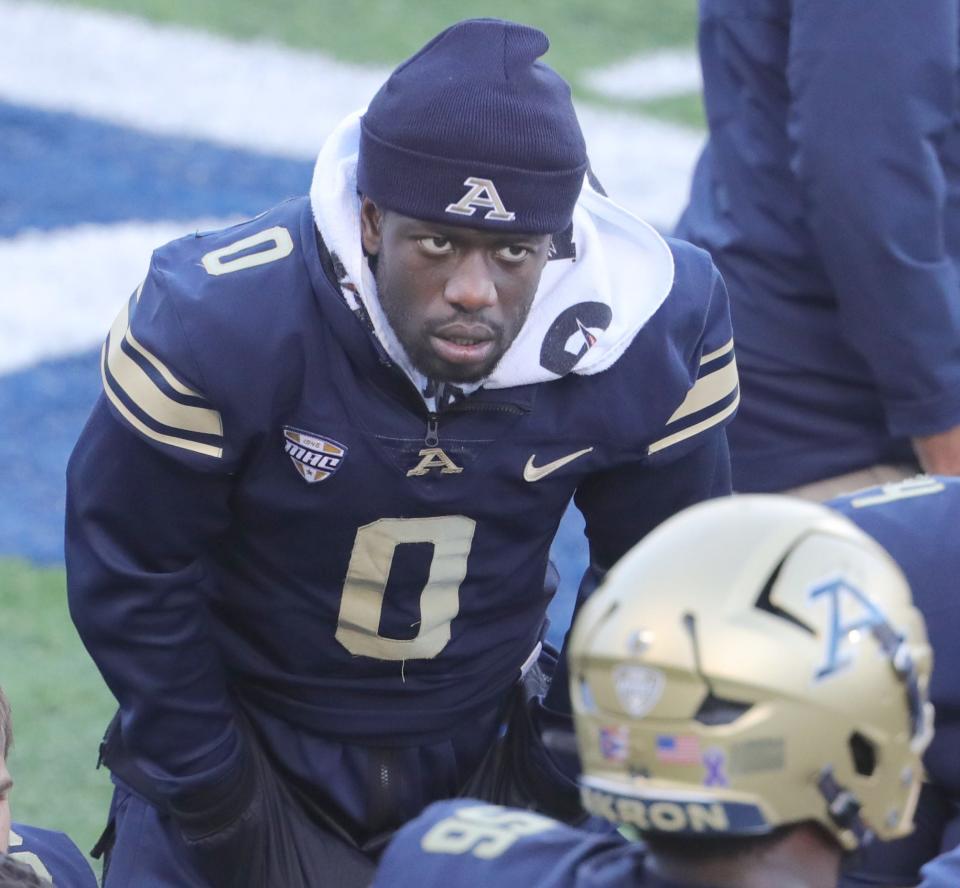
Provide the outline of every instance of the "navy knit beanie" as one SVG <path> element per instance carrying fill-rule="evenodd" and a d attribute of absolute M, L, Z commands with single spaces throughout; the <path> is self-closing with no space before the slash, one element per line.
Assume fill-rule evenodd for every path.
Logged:
<path fill-rule="evenodd" d="M 569 225 L 587 166 L 586 147 L 572 103 L 569 85 L 551 68 L 537 59 L 550 47 L 546 34 L 534 28 L 498 19 L 475 19 L 459 22 L 444 31 L 397 68 L 375 96 L 362 119 L 358 169 L 358 189 L 379 206 L 415 218 L 488 230 L 554 234 Z"/>

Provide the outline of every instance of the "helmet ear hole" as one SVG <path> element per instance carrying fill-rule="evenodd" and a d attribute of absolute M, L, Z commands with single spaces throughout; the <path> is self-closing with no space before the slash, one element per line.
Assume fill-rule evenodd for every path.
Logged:
<path fill-rule="evenodd" d="M 866 777 L 871 777 L 876 768 L 877 762 L 876 746 L 860 732 L 855 732 L 849 736 L 848 743 L 856 772 L 860 775 Z"/>

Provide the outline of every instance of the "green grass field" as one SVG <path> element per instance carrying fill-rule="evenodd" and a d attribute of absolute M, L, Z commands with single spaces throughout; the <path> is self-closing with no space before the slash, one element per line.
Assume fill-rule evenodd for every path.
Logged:
<path fill-rule="evenodd" d="M 8 763 L 16 785 L 11 795 L 14 819 L 68 832 L 87 851 L 100 833 L 109 801 L 110 787 L 107 772 L 95 769 L 98 743 L 115 705 L 74 631 L 67 610 L 63 569 L 34 569 L 19 561 L 0 560 L 0 612 L 4 619 L 0 673 L 13 710 L 15 744 Z"/>
<path fill-rule="evenodd" d="M 505 17 L 542 28 L 550 36 L 551 48 L 546 59 L 570 80 L 577 96 L 695 126 L 703 126 L 703 115 L 698 96 L 646 103 L 631 102 L 617 103 L 600 97 L 583 82 L 584 71 L 660 47 L 694 47 L 697 0 L 569 0 L 563 3 L 547 0 L 435 0 L 419 3 L 397 0 L 366 0 L 352 4 L 327 0 L 282 0 L 268 5 L 255 0 L 107 0 L 69 0 L 79 5 L 137 14 L 158 22 L 183 24 L 244 39 L 267 38 L 299 48 L 314 49 L 343 60 L 389 67 L 408 56 L 440 30 L 459 19 L 478 16 Z"/>

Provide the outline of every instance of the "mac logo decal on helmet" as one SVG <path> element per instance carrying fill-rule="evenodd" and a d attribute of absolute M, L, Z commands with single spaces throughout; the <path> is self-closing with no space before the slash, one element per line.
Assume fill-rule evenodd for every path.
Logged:
<path fill-rule="evenodd" d="M 927 693 L 932 662 L 924 624 L 902 572 L 882 548 L 847 520 L 825 507 L 780 495 L 745 495 L 704 502 L 671 518 L 625 555 L 578 614 L 571 639 L 571 694 L 582 766 L 581 797 L 585 808 L 599 816 L 650 831 L 755 836 L 787 824 L 816 820 L 846 849 L 857 848 L 875 835 L 888 840 L 910 832 L 922 774 L 921 757 L 932 736 L 932 712 Z M 615 730 L 627 747 L 614 757 L 600 743 Z"/>
<path fill-rule="evenodd" d="M 516 218 L 516 214 L 507 210 L 492 180 L 473 176 L 465 178 L 463 185 L 468 186 L 468 192 L 457 202 L 449 204 L 446 208 L 446 212 L 464 216 L 472 216 L 479 209 L 488 209 L 483 219 L 495 221 L 512 221 Z"/>

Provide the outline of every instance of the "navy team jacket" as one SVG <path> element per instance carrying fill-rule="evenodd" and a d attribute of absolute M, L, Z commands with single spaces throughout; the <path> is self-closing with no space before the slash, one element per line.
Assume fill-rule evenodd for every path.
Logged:
<path fill-rule="evenodd" d="M 960 422 L 960 54 L 958 0 L 870 0 L 700 0 L 700 47 L 710 139 L 696 169 L 690 202 L 676 233 L 710 251 L 729 289 L 742 383 L 742 407 L 729 432 L 736 490 L 776 491 L 883 461 L 912 460 L 908 438 L 944 430 Z"/>
<path fill-rule="evenodd" d="M 32 868 L 39 876 L 51 880 L 56 888 L 97 888 L 96 878 L 89 864 L 72 840 L 63 833 L 15 823 L 11 827 L 8 854 L 14 859 Z"/>
<path fill-rule="evenodd" d="M 229 776 L 241 753 L 237 710 L 253 722 L 281 719 L 303 743 L 313 736 L 352 744 L 413 746 L 442 739 L 503 699 L 539 639 L 549 595 L 543 585 L 551 540 L 572 494 L 583 511 L 594 562 L 607 567 L 650 529 L 682 506 L 729 490 L 729 467 L 723 425 L 735 406 L 736 390 L 715 391 L 716 371 L 734 360 L 724 285 L 705 252 L 674 242 L 676 276 L 672 292 L 617 362 L 602 373 L 507 389 L 478 391 L 437 416 L 428 415 L 420 396 L 342 299 L 304 197 L 231 229 L 183 238 L 155 252 L 148 276 L 112 327 L 102 357 L 104 391 L 68 463 L 66 554 L 70 610 L 82 638 L 120 704 L 124 742 L 163 790 L 173 796 Z M 533 468 L 578 455 L 539 478 Z M 459 472 L 428 454 L 439 447 Z"/>

